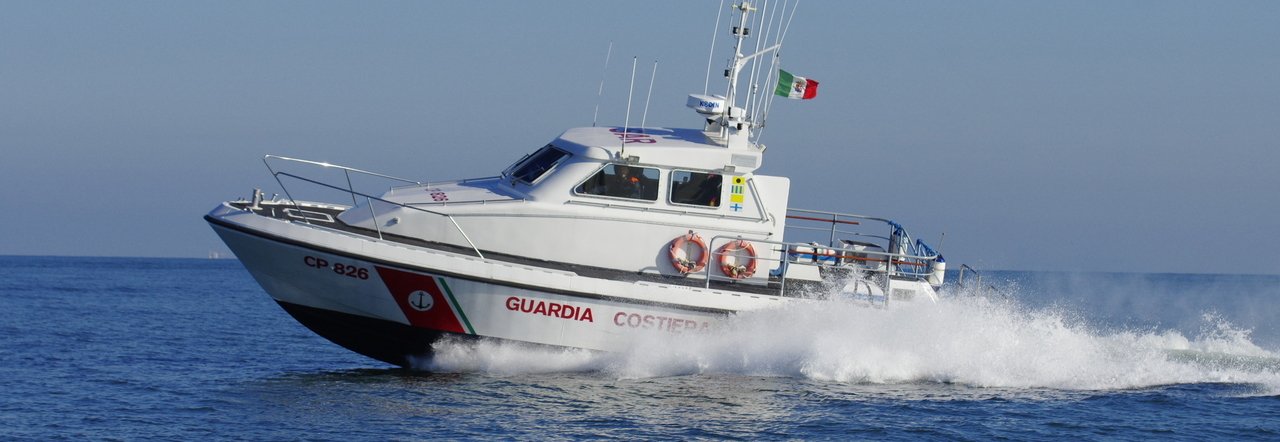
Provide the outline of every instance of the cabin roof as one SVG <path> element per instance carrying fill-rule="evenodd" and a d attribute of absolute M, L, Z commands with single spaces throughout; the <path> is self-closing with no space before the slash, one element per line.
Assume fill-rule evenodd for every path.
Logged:
<path fill-rule="evenodd" d="M 563 142 L 557 145 L 563 148 L 571 147 L 563 144 L 573 144 L 588 148 L 600 148 L 612 153 L 620 151 L 623 147 L 623 136 L 628 140 L 624 148 L 629 151 L 634 149 L 638 152 L 656 149 L 687 148 L 724 149 L 724 146 L 714 143 L 701 130 L 693 129 L 661 128 L 629 128 L 625 130 L 621 127 L 581 127 L 567 130 L 556 140 Z"/>
<path fill-rule="evenodd" d="M 582 127 L 568 130 L 550 144 L 579 156 L 602 161 L 618 161 L 626 157 L 636 157 L 641 164 L 649 164 L 710 170 L 733 166 L 744 172 L 752 171 L 760 165 L 761 151 L 730 150 L 699 129 L 659 128 L 631 128 L 626 130 L 625 156 L 623 143 L 624 133 L 622 127 Z"/>

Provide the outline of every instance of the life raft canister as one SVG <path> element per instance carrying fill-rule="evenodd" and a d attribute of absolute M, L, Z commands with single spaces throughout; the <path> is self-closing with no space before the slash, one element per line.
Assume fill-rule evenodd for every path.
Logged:
<path fill-rule="evenodd" d="M 739 239 L 726 244 L 718 249 L 717 253 L 720 257 L 719 260 L 721 272 L 728 277 L 735 279 L 742 279 L 750 277 L 755 273 L 757 264 L 756 253 L 753 245 L 749 242 Z M 737 253 L 745 251 L 745 260 L 745 264 L 740 263 L 744 257 Z"/>
<path fill-rule="evenodd" d="M 692 231 L 689 231 L 689 233 L 678 237 L 673 240 L 669 248 L 669 256 L 673 266 L 682 274 L 686 274 L 696 272 L 702 270 L 707 265 L 709 257 L 707 246 L 701 237 Z M 685 247 L 689 244 L 694 244 L 697 248 L 697 257 L 696 261 L 690 258 L 690 254 Z"/>

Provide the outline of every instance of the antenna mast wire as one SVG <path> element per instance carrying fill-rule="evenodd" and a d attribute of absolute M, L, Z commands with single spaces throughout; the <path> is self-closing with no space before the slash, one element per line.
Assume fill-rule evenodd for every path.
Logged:
<path fill-rule="evenodd" d="M 777 41 L 780 46 L 784 41 L 795 13 L 798 8 L 800 0 L 796 0 L 792 6 L 789 15 L 784 10 L 784 15 L 788 15 L 786 23 L 782 28 Z M 762 118 L 759 131 L 756 136 L 757 143 L 762 135 L 766 125 L 765 124 L 772 106 L 773 101 L 777 96 L 774 94 L 769 94 Z M 773 71 L 777 71 L 780 66 L 780 50 L 774 53 L 774 67 Z"/>
<path fill-rule="evenodd" d="M 593 120 L 592 127 L 596 127 L 598 119 L 598 114 L 600 102 L 602 97 L 603 88 L 611 55 L 611 51 L 613 43 L 614 42 L 610 41 L 608 47 L 605 61 L 598 89 L 597 100 L 594 113 L 593 114 Z"/>
<path fill-rule="evenodd" d="M 656 72 L 658 65 L 658 60 L 655 59 L 651 75 L 648 94 L 647 93 L 644 109 L 642 116 L 642 121 L 640 127 L 642 129 L 646 127 L 647 115 L 647 111 L 649 107 L 650 100 L 654 83 L 654 79 L 656 76 Z"/>
<path fill-rule="evenodd" d="M 761 127 L 764 123 L 764 118 L 772 96 L 776 87 L 773 81 L 776 74 L 781 43 L 779 37 L 781 33 L 782 21 L 790 1 L 785 0 L 780 7 L 775 7 L 771 12 L 769 28 L 761 38 L 768 40 L 772 35 L 773 45 L 779 46 L 779 50 L 772 53 L 767 68 L 764 72 L 763 91 L 756 97 L 757 101 L 753 105 L 752 120 L 760 122 Z M 782 11 L 775 23 L 774 18 L 778 10 Z"/>
<path fill-rule="evenodd" d="M 751 75 L 752 93 L 747 102 L 750 113 L 749 119 L 754 123 L 762 112 L 759 108 L 761 98 L 769 90 L 766 85 L 764 92 L 760 91 L 759 77 L 761 73 L 766 71 L 762 68 L 764 64 L 762 59 L 752 61 L 752 70 Z M 773 23 L 777 8 L 770 8 L 769 0 L 766 0 L 760 14 L 758 27 L 763 29 L 757 40 L 756 50 L 757 52 L 766 44 L 773 27 Z M 767 20 L 763 17 L 767 11 L 769 17 Z M 770 58 L 776 57 L 776 50 Z"/>
<path fill-rule="evenodd" d="M 717 17 L 713 32 L 706 70 L 706 78 L 704 82 L 704 88 L 703 95 L 708 94 L 710 70 L 714 53 L 716 38 L 719 31 L 718 27 L 724 10 L 724 0 L 720 0 L 719 6 L 717 10 Z"/>

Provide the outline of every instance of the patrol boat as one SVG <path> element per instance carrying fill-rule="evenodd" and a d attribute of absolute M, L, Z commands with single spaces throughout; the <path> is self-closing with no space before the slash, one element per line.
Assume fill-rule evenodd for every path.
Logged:
<path fill-rule="evenodd" d="M 686 105 L 696 111 L 701 128 L 575 127 L 516 161 L 496 176 L 436 182 L 421 182 L 333 164 L 267 155 L 263 161 L 285 195 L 267 198 L 256 188 L 251 198 L 221 203 L 204 217 L 269 295 L 299 322 L 330 341 L 371 358 L 404 367 L 431 353 L 433 343 L 449 335 L 608 351 L 623 350 L 634 337 L 650 333 L 689 333 L 710 329 L 729 314 L 799 302 L 829 302 L 834 297 L 879 306 L 898 301 L 935 299 L 946 269 L 943 257 L 888 218 L 788 208 L 790 181 L 785 177 L 759 174 L 766 146 L 756 141 L 773 94 L 741 93 L 739 82 L 754 63 L 748 81 L 770 84 L 781 76 L 779 95 L 817 83 L 795 84 L 776 69 L 782 32 L 766 33 L 774 44 L 744 56 L 755 8 L 746 3 L 735 5 L 734 48 L 726 73 L 726 95 L 690 94 Z M 305 201 L 293 196 L 303 186 L 339 194 L 338 202 Z M 352 185 L 353 180 L 386 180 L 377 192 L 364 192 Z M 336 174 L 337 180 L 315 179 L 316 173 Z"/>

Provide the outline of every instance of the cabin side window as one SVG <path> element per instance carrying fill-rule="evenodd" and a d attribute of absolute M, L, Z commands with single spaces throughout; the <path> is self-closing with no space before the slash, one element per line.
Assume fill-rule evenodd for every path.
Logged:
<path fill-rule="evenodd" d="M 575 192 L 579 194 L 656 201 L 658 193 L 659 169 L 619 164 L 608 164 L 591 177 L 575 188 Z"/>
<path fill-rule="evenodd" d="M 671 173 L 670 200 L 671 204 L 678 204 L 711 207 L 719 207 L 723 180 L 722 175 L 709 173 L 676 170 Z"/>
<path fill-rule="evenodd" d="M 512 167 L 510 176 L 515 180 L 528 184 L 532 184 L 565 159 L 569 157 L 568 153 L 550 145 L 547 145 L 534 153 L 527 156 Z"/>

